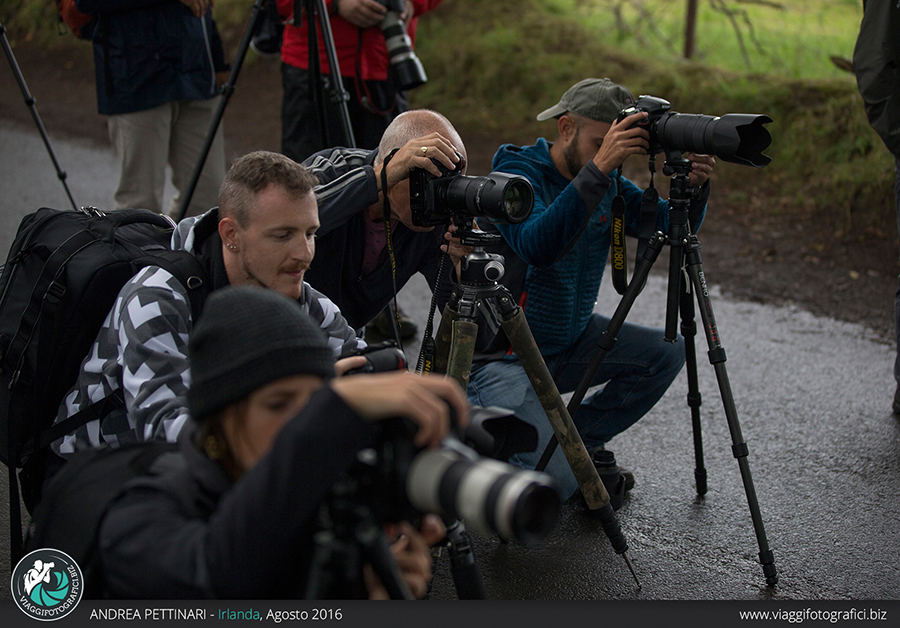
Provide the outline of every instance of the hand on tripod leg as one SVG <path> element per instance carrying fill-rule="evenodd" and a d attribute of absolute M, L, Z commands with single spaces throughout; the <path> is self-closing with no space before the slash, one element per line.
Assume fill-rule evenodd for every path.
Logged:
<path fill-rule="evenodd" d="M 320 516 L 322 527 L 315 535 L 315 548 L 304 599 L 362 599 L 374 595 L 389 599 L 414 599 L 395 562 L 385 534 L 369 507 L 361 503 L 358 492 L 360 488 L 354 479 L 346 478 L 334 486 L 328 499 L 322 506 Z"/>

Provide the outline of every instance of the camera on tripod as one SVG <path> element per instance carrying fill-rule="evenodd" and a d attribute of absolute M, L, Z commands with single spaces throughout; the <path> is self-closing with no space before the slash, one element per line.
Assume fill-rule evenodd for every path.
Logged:
<path fill-rule="evenodd" d="M 650 135 L 650 154 L 691 151 L 697 153 L 714 155 L 725 161 L 760 168 L 768 164 L 772 159 L 761 152 L 771 144 L 771 135 L 763 125 L 773 121 L 769 116 L 760 114 L 728 114 L 718 117 L 699 114 L 684 114 L 670 111 L 671 105 L 666 99 L 643 95 L 634 104 L 619 113 L 617 122 L 642 110 L 650 115 L 636 125 L 647 128 Z"/>
<path fill-rule="evenodd" d="M 427 77 L 423 65 L 413 50 L 412 42 L 400 17 L 404 9 L 404 0 L 377 0 L 389 10 L 380 23 L 380 28 L 383 34 L 390 61 L 397 84 L 401 91 L 406 91 L 421 86 L 427 82 Z"/>
<path fill-rule="evenodd" d="M 466 161 L 461 157 L 455 169 L 449 170 L 437 160 L 432 159 L 442 173 L 439 177 L 422 168 L 414 168 L 410 173 L 410 204 L 413 224 L 422 227 L 446 225 L 451 222 L 463 228 L 470 224 L 473 218 L 484 217 L 494 222 L 505 224 L 516 224 L 525 221 L 531 214 L 534 202 L 534 193 L 531 183 L 523 176 L 498 172 L 493 172 L 483 177 L 462 175 Z"/>
<path fill-rule="evenodd" d="M 437 449 L 421 449 L 413 443 L 417 427 L 410 421 L 398 418 L 379 422 L 374 446 L 360 453 L 358 464 L 352 473 L 360 484 L 357 494 L 365 499 L 381 523 L 414 521 L 425 513 L 434 513 L 446 519 L 460 519 L 472 530 L 485 534 L 496 534 L 505 541 L 514 540 L 527 545 L 544 540 L 556 524 L 560 507 L 560 499 L 551 477 L 543 473 L 518 468 L 504 462 L 484 457 L 463 442 L 475 443 L 464 431 L 456 427 Z M 503 421 L 506 429 L 510 420 L 516 421 L 526 428 L 532 427 L 494 408 L 475 408 L 473 412 L 473 425 L 481 425 L 486 419 Z"/>

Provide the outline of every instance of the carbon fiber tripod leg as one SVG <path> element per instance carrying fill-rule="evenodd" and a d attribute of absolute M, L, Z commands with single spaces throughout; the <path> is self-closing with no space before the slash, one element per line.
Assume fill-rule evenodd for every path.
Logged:
<path fill-rule="evenodd" d="M 699 253 L 700 246 L 698 238 L 692 235 L 685 249 L 685 258 L 687 262 L 687 270 L 699 302 L 701 318 L 709 346 L 708 356 L 716 375 L 732 440 L 732 452 L 738 463 L 760 551 L 759 558 L 768 586 L 774 586 L 778 581 L 773 552 L 769 547 L 748 460 L 749 449 L 743 438 L 725 364 L 726 360 L 725 351 L 720 341 L 719 333 L 713 311 Z"/>

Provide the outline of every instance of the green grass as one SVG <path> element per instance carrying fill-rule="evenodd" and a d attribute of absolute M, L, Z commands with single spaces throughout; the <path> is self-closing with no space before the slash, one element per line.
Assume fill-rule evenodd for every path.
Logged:
<path fill-rule="evenodd" d="M 861 2 L 857 0 L 779 0 L 755 4 L 733 0 L 698 0 L 695 61 L 719 68 L 760 73 L 771 73 L 793 78 L 826 78 L 840 76 L 841 72 L 830 60 L 831 56 L 851 57 L 862 14 Z M 555 12 L 576 18 L 599 38 L 622 51 L 658 59 L 677 59 L 683 56 L 687 0 L 546 0 Z M 733 15 L 714 10 L 714 5 L 726 7 Z"/>

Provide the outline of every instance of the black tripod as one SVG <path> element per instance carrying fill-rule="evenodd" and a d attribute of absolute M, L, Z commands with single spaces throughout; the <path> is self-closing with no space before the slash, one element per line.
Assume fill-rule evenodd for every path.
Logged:
<path fill-rule="evenodd" d="M 691 169 L 691 161 L 682 158 L 680 152 L 667 155 L 664 174 L 674 174 L 670 186 L 669 235 L 658 232 L 653 235 L 637 263 L 631 280 L 598 343 L 598 349 L 570 402 L 570 410 L 580 405 L 603 360 L 615 345 L 616 337 L 645 282 L 664 244 L 669 243 L 670 249 L 665 337 L 667 342 L 676 342 L 679 311 L 682 319 L 681 332 L 684 337 L 688 383 L 688 404 L 691 410 L 695 456 L 695 477 L 697 493 L 703 496 L 707 491 L 707 477 L 704 463 L 699 409 L 701 404 L 698 382 L 695 341 L 696 331 L 694 299 L 696 293 L 709 348 L 709 361 L 714 367 L 732 440 L 732 451 L 738 462 L 760 551 L 759 555 L 767 585 L 774 586 L 778 580 L 772 551 L 769 547 L 748 462 L 749 449 L 743 438 L 725 365 L 726 355 L 720 341 L 700 256 L 700 240 L 691 232 L 688 218 L 691 190 L 688 174 Z M 542 462 L 548 459 L 555 445 L 552 441 L 542 457 Z M 682 283 L 683 271 L 690 281 Z"/>
<path fill-rule="evenodd" d="M 20 89 L 23 95 L 25 103 L 28 107 L 45 145 L 55 168 L 59 179 L 63 186 L 73 209 L 78 210 L 77 205 L 66 182 L 67 174 L 60 166 L 52 147 L 47 133 L 35 105 L 35 100 L 27 86 L 22 73 L 6 36 L 6 27 L 0 22 L 0 41 Z"/>
<path fill-rule="evenodd" d="M 183 195 L 176 222 L 184 218 L 197 185 L 228 102 L 235 90 L 236 82 L 252 39 L 263 19 L 267 6 L 276 0 L 255 0 L 252 9 L 251 16 L 235 55 L 231 70 L 225 85 L 222 89 L 222 97 L 214 114 L 190 182 Z M 330 85 L 332 89 L 331 100 L 338 104 L 343 128 L 348 147 L 356 146 L 346 102 L 350 99 L 343 86 L 328 14 L 323 0 L 296 0 L 295 5 L 295 21 L 299 23 L 301 8 L 306 11 L 307 16 L 318 15 L 319 22 L 331 74 Z M 319 58 L 318 54 L 311 54 L 311 74 L 318 76 Z M 318 97 L 320 121 L 324 117 L 322 100 Z M 308 19 L 311 34 L 315 32 L 315 20 Z M 310 38 L 310 50 L 317 53 L 318 47 Z"/>
<path fill-rule="evenodd" d="M 473 246 L 473 251 L 462 259 L 459 281 L 443 313 L 435 340 L 434 372 L 451 375 L 465 390 L 467 386 L 477 338 L 479 313 L 485 317 L 492 328 L 502 328 L 516 353 L 544 409 L 564 452 L 590 511 L 597 515 L 616 553 L 621 554 L 639 587 L 640 582 L 626 553 L 628 546 L 617 521 L 607 492 L 547 368 L 520 307 L 515 303 L 506 287 L 498 283 L 505 271 L 502 255 L 485 253 L 484 247 L 497 241 L 500 236 L 472 230 L 460 230 L 457 234 L 463 244 Z"/>

